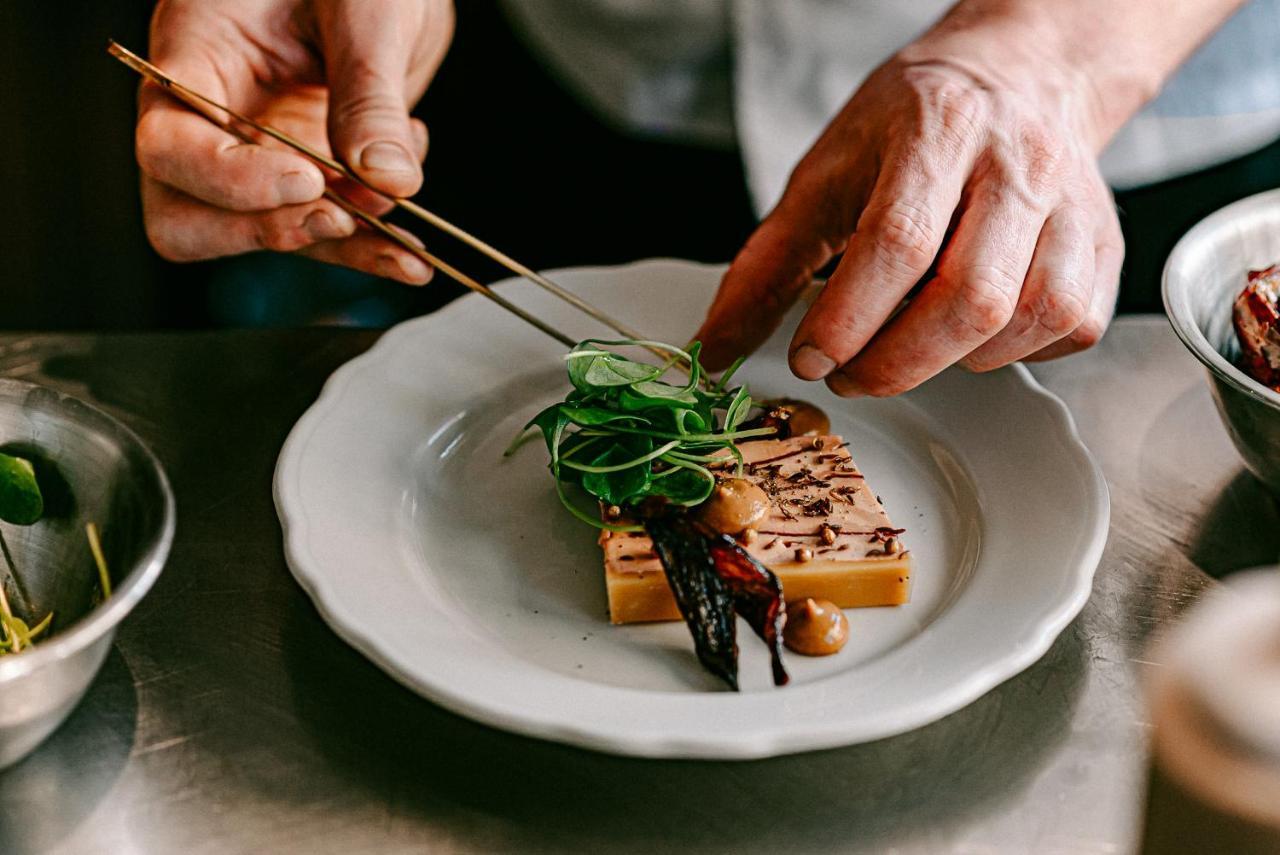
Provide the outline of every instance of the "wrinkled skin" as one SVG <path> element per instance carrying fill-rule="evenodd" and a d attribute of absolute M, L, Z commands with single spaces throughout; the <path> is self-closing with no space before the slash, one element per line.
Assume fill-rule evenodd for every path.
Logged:
<path fill-rule="evenodd" d="M 441 62 L 453 32 L 453 6 L 444 0 L 161 0 L 152 16 L 149 58 L 174 79 L 257 120 L 276 127 L 347 163 L 376 189 L 397 195 L 411 195 L 420 187 L 428 137 L 424 124 L 408 116 Z M 264 249 L 295 253 L 415 284 L 426 283 L 432 272 L 420 259 L 357 224 L 346 211 L 321 198 L 328 178 L 344 194 L 374 214 L 389 210 L 388 201 L 362 188 L 341 184 L 304 158 L 275 144 L 256 146 L 241 143 L 148 83 L 141 88 L 136 139 L 146 231 L 153 246 L 166 260 L 189 261 Z"/>
<path fill-rule="evenodd" d="M 717 365 L 762 343 L 817 270 L 841 251 L 845 256 L 793 336 L 790 355 L 793 371 L 804 380 L 823 379 L 839 395 L 893 395 L 915 386 L 954 363 L 985 371 L 1021 359 L 1045 359 L 1087 348 L 1098 340 L 1112 316 L 1124 248 L 1114 205 L 1087 140 L 1085 111 L 1067 91 L 1038 93 L 1047 75 L 1014 85 L 982 65 L 930 58 L 907 51 L 876 71 L 839 114 L 794 171 L 782 200 L 750 239 L 726 275 L 700 335 L 708 364 Z M 907 308 L 893 317 L 894 311 L 920 281 L 924 282 Z"/>

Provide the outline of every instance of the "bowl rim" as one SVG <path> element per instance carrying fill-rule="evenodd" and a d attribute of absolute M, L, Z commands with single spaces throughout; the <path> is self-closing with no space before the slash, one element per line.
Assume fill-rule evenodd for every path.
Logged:
<path fill-rule="evenodd" d="M 1167 259 L 1162 272 L 1161 287 L 1164 308 L 1173 330 L 1190 352 L 1217 378 L 1250 397 L 1274 408 L 1280 409 L 1280 393 L 1268 388 L 1231 363 L 1208 340 L 1198 325 L 1190 316 L 1185 295 L 1171 293 L 1171 271 L 1184 263 L 1184 258 L 1193 244 L 1204 240 L 1210 235 L 1234 223 L 1239 216 L 1257 209 L 1280 207 L 1280 189 L 1272 189 L 1240 199 L 1213 212 L 1191 227 L 1177 242 Z"/>
<path fill-rule="evenodd" d="M 0 685 L 15 680 L 55 662 L 71 658 L 109 634 L 149 591 L 162 570 L 171 548 L 175 533 L 176 516 L 175 501 L 169 480 L 157 457 L 132 429 L 102 409 L 57 388 L 14 378 L 0 378 L 0 389 L 43 390 L 56 394 L 60 401 L 72 401 L 119 432 L 126 444 L 133 443 L 155 478 L 163 499 L 161 524 L 148 543 L 141 557 L 108 599 L 93 609 L 69 628 L 21 655 L 0 657 Z"/>

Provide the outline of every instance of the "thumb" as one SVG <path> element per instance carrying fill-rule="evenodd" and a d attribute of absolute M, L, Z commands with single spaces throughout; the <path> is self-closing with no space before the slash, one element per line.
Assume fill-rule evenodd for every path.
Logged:
<path fill-rule="evenodd" d="M 406 85 L 410 47 L 400 35 L 411 28 L 401 25 L 402 5 L 381 0 L 339 0 L 319 5 L 324 11 L 318 22 L 330 96 L 327 132 L 335 155 L 372 186 L 393 196 L 412 196 L 422 184 L 421 161 L 413 154 L 421 148 L 409 118 Z"/>
<path fill-rule="evenodd" d="M 709 369 L 718 370 L 739 356 L 749 354 L 762 344 L 780 324 L 783 316 L 811 281 L 814 274 L 843 248 L 840 242 L 823 237 L 827 229 L 818 214 L 822 207 L 790 187 L 783 199 L 752 234 L 727 271 L 699 332 L 695 337 L 703 343 L 703 360 Z"/>

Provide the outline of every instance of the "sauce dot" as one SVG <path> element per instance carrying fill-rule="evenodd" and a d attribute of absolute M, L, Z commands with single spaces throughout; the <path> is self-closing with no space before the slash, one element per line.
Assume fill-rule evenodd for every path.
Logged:
<path fill-rule="evenodd" d="M 796 399 L 784 398 L 770 403 L 774 406 L 787 410 L 790 414 L 789 425 L 791 436 L 825 436 L 831 433 L 830 421 L 826 413 L 814 404 Z"/>
<path fill-rule="evenodd" d="M 703 524 L 720 533 L 732 535 L 739 534 L 764 518 L 770 506 L 769 497 L 761 487 L 745 479 L 734 478 L 721 482 L 702 505 L 699 511 L 699 517 Z"/>
<path fill-rule="evenodd" d="M 788 605 L 783 635 L 784 644 L 794 652 L 810 656 L 832 655 L 842 649 L 848 638 L 848 623 L 843 611 L 828 600 L 807 598 Z"/>

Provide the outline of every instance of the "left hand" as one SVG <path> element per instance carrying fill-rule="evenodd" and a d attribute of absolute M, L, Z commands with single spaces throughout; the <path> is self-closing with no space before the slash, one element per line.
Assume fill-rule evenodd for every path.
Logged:
<path fill-rule="evenodd" d="M 700 333 L 707 363 L 716 367 L 764 342 L 816 271 L 842 250 L 843 258 L 795 333 L 789 354 L 793 372 L 805 380 L 823 379 L 840 395 L 893 395 L 916 386 L 955 363 L 983 372 L 1022 359 L 1047 359 L 1087 348 L 1099 339 L 1112 317 L 1124 247 L 1112 197 L 1097 168 L 1093 94 L 1072 70 L 1044 60 L 1022 67 L 1001 47 L 1011 35 L 997 31 L 984 38 L 980 33 L 940 49 L 926 42 L 911 46 L 872 74 L 796 168 L 781 200 L 731 264 Z M 936 271 L 902 312 L 892 313 L 936 262 Z"/>

